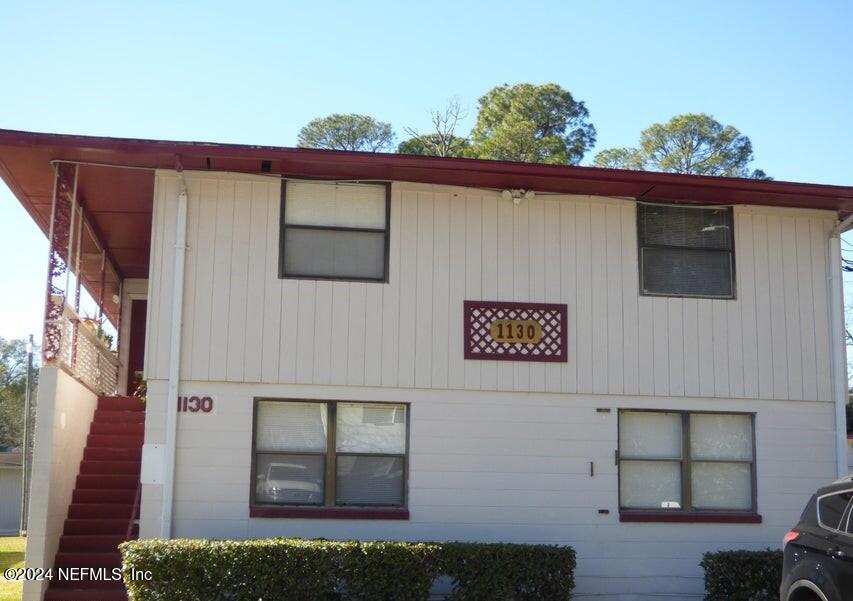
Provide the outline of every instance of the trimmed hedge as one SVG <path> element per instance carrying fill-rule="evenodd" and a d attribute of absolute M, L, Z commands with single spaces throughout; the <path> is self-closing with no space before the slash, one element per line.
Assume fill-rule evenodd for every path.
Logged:
<path fill-rule="evenodd" d="M 781 550 L 768 549 L 763 551 L 722 551 L 704 554 L 701 564 L 705 572 L 705 601 L 777 601 L 782 578 L 783 554 Z"/>
<path fill-rule="evenodd" d="M 351 542 L 291 539 L 270 539 L 243 541 L 165 540 L 130 541 L 121 545 L 124 577 L 131 601 L 268 601 L 282 599 L 291 601 L 425 601 L 436 578 L 446 574 L 453 582 L 452 600 L 458 601 L 570 601 L 574 584 L 575 553 L 572 548 L 538 545 L 459 543 Z M 132 572 L 149 571 L 153 577 L 149 580 L 130 580 Z"/>
<path fill-rule="evenodd" d="M 540 545 L 447 543 L 442 546 L 443 572 L 454 580 L 454 592 L 450 598 L 454 601 L 491 601 L 498 600 L 527 601 L 548 600 L 561 601 L 571 599 L 574 586 L 575 553 L 571 548 Z"/>

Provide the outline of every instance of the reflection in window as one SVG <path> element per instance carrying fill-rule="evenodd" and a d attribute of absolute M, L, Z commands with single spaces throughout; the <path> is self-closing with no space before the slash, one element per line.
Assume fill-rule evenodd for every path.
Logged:
<path fill-rule="evenodd" d="M 407 409 L 405 405 L 385 403 L 258 401 L 255 428 L 255 503 L 284 505 L 401 506 L 405 505 L 405 483 L 407 443 Z M 336 441 L 330 449 L 330 440 Z"/>

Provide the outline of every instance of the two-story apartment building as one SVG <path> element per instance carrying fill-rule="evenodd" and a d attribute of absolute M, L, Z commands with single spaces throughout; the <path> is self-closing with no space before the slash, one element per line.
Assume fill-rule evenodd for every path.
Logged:
<path fill-rule="evenodd" d="M 41 381 L 27 566 L 113 561 L 110 546 L 127 537 L 139 537 L 465 540 L 568 544 L 578 550 L 577 598 L 616 601 L 702 598 L 701 554 L 720 549 L 777 547 L 815 488 L 847 472 L 846 391 L 839 235 L 851 223 L 853 188 L 804 184 L 412 156 L 2 132 L 0 136 L 0 174 L 51 240 L 44 364 Z M 88 289 L 118 331 L 118 354 L 106 351 L 79 321 L 76 288 Z M 46 598 L 88 598 L 105 584 L 53 585 Z M 147 402 L 103 397 L 131 391 L 137 371 L 145 371 Z M 27 599 L 39 599 L 47 584 L 27 583 Z"/>

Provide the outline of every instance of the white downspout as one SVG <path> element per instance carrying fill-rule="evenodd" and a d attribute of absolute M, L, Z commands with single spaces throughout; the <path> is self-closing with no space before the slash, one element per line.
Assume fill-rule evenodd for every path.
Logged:
<path fill-rule="evenodd" d="M 177 203 L 173 290 L 171 314 L 171 325 L 168 384 L 165 404 L 166 422 L 165 445 L 163 456 L 163 488 L 160 537 L 166 539 L 171 538 L 174 485 L 175 451 L 177 424 L 177 413 L 175 403 L 177 398 L 180 373 L 180 365 L 185 258 L 186 250 L 187 194 L 185 179 L 180 168 L 177 172 L 179 183 Z"/>
<path fill-rule="evenodd" d="M 835 406 L 836 452 L 837 474 L 839 478 L 848 475 L 846 416 L 846 408 L 848 397 L 848 385 L 846 347 L 846 333 L 844 319 L 844 304 L 840 236 L 853 222 L 853 213 L 843 221 L 837 223 L 830 233 L 828 248 L 830 330 L 831 354 L 832 396 Z"/>

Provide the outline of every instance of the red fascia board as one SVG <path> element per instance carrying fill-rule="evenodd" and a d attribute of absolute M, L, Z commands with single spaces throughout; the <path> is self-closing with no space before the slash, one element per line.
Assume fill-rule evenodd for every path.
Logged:
<path fill-rule="evenodd" d="M 544 192 L 596 194 L 717 204 L 758 204 L 853 211 L 853 187 L 621 170 L 469 159 L 247 145 L 115 138 L 0 130 L 0 145 L 17 146 L 51 147 L 56 159 L 109 163 L 156 168 L 173 168 L 178 155 L 186 169 L 206 169 L 207 158 L 216 163 L 270 161 L 272 173 L 292 176 L 365 179 L 385 179 L 490 188 L 522 187 Z M 260 165 L 245 164 L 233 170 L 260 174 Z M 210 170 L 219 170 L 214 163 Z"/>

